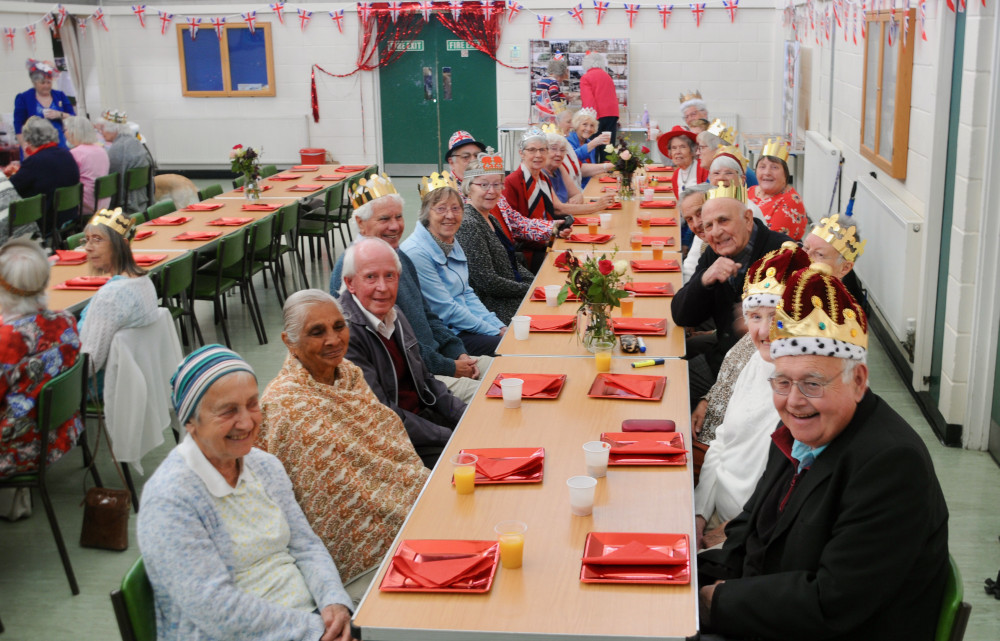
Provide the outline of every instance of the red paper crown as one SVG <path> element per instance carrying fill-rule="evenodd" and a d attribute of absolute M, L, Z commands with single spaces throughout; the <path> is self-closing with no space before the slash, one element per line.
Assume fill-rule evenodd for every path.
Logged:
<path fill-rule="evenodd" d="M 777 306 L 785 289 L 786 282 L 790 275 L 809 266 L 810 260 L 807 253 L 792 241 L 787 241 L 777 250 L 773 250 L 754 263 L 747 271 L 743 291 L 743 307 L 745 311 L 760 306 Z"/>

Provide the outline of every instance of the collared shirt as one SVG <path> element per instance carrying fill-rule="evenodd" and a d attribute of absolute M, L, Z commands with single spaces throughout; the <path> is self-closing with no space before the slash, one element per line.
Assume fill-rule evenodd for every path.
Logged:
<path fill-rule="evenodd" d="M 240 461 L 240 473 L 235 487 L 231 486 L 217 469 L 210 463 L 193 438 L 188 433 L 177 447 L 178 452 L 190 468 L 205 484 L 210 493 L 217 498 L 225 497 L 234 493 L 244 481 L 245 468 Z"/>
<path fill-rule="evenodd" d="M 386 314 L 385 321 L 381 320 L 364 307 L 360 300 L 352 293 L 352 297 L 364 316 L 366 320 L 368 327 L 381 336 L 388 340 L 392 338 L 395 329 L 395 325 L 397 314 L 395 306 Z"/>
<path fill-rule="evenodd" d="M 805 469 L 810 468 L 815 461 L 826 448 L 829 444 L 824 445 L 816 448 L 813 448 L 797 440 L 793 440 L 791 455 L 798 462 L 797 473 L 801 473 Z"/>

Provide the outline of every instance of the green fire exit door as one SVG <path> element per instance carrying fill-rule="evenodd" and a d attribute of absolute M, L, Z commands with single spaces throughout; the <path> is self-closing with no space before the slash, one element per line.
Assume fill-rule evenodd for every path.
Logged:
<path fill-rule="evenodd" d="M 444 27 L 433 18 L 414 39 L 403 43 L 406 49 L 398 60 L 379 70 L 384 167 L 389 176 L 401 175 L 422 176 L 446 166 L 444 159 L 449 137 L 456 130 L 467 130 L 478 140 L 497 149 L 497 103 L 495 62 Z"/>

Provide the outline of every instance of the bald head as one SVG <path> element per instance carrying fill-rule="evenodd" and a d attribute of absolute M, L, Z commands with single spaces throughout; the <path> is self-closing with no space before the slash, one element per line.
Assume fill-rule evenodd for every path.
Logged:
<path fill-rule="evenodd" d="M 398 255 L 391 245 L 378 238 L 364 238 L 348 248 L 345 253 L 342 271 L 345 289 L 352 294 L 365 309 L 382 321 L 393 308 L 397 296 L 401 265 Z"/>
<path fill-rule="evenodd" d="M 746 246 L 749 241 L 753 224 L 753 213 L 744 203 L 732 198 L 714 198 L 705 202 L 702 208 L 702 224 L 706 241 L 719 256 L 733 257 L 739 254 Z"/>

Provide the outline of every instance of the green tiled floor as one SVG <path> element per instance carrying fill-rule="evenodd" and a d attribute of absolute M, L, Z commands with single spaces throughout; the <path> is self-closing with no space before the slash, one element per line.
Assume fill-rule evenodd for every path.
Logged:
<path fill-rule="evenodd" d="M 121 553 L 84 549 L 77 545 L 82 519 L 82 463 L 78 450 L 52 468 L 50 478 L 53 497 L 81 590 L 80 596 L 71 596 L 41 505 L 37 503 L 33 517 L 14 523 L 0 521 L 0 618 L 7 629 L 0 639 L 23 640 L 49 639 L 81 641 L 118 639 L 118 633 L 108 594 L 138 555 L 133 526 L 130 550 Z M 941 447 L 879 345 L 873 345 L 870 354 L 871 386 L 922 434 L 930 450 L 950 508 L 950 547 L 963 573 L 967 600 L 974 606 L 966 640 L 993 641 L 1000 638 L 1000 602 L 985 595 L 981 585 L 986 576 L 995 576 L 1000 566 L 1000 470 L 988 454 Z M 272 289 L 265 290 L 257 284 L 270 344 L 258 346 L 250 320 L 235 300 L 230 306 L 230 325 L 235 348 L 253 364 L 263 385 L 277 373 L 286 352 L 280 340 L 281 313 Z M 418 201 L 415 180 L 397 179 L 397 186 L 408 203 L 406 217 L 409 230 L 415 225 Z M 329 272 L 324 261 L 316 260 L 308 275 L 312 285 L 327 288 Z M 152 471 L 174 443 L 169 435 L 166 443 L 143 459 L 147 472 Z M 209 304 L 199 304 L 199 314 L 207 340 L 215 340 Z M 105 453 L 100 457 L 105 483 L 118 485 Z M 197 181 L 202 185 L 222 181 Z"/>

